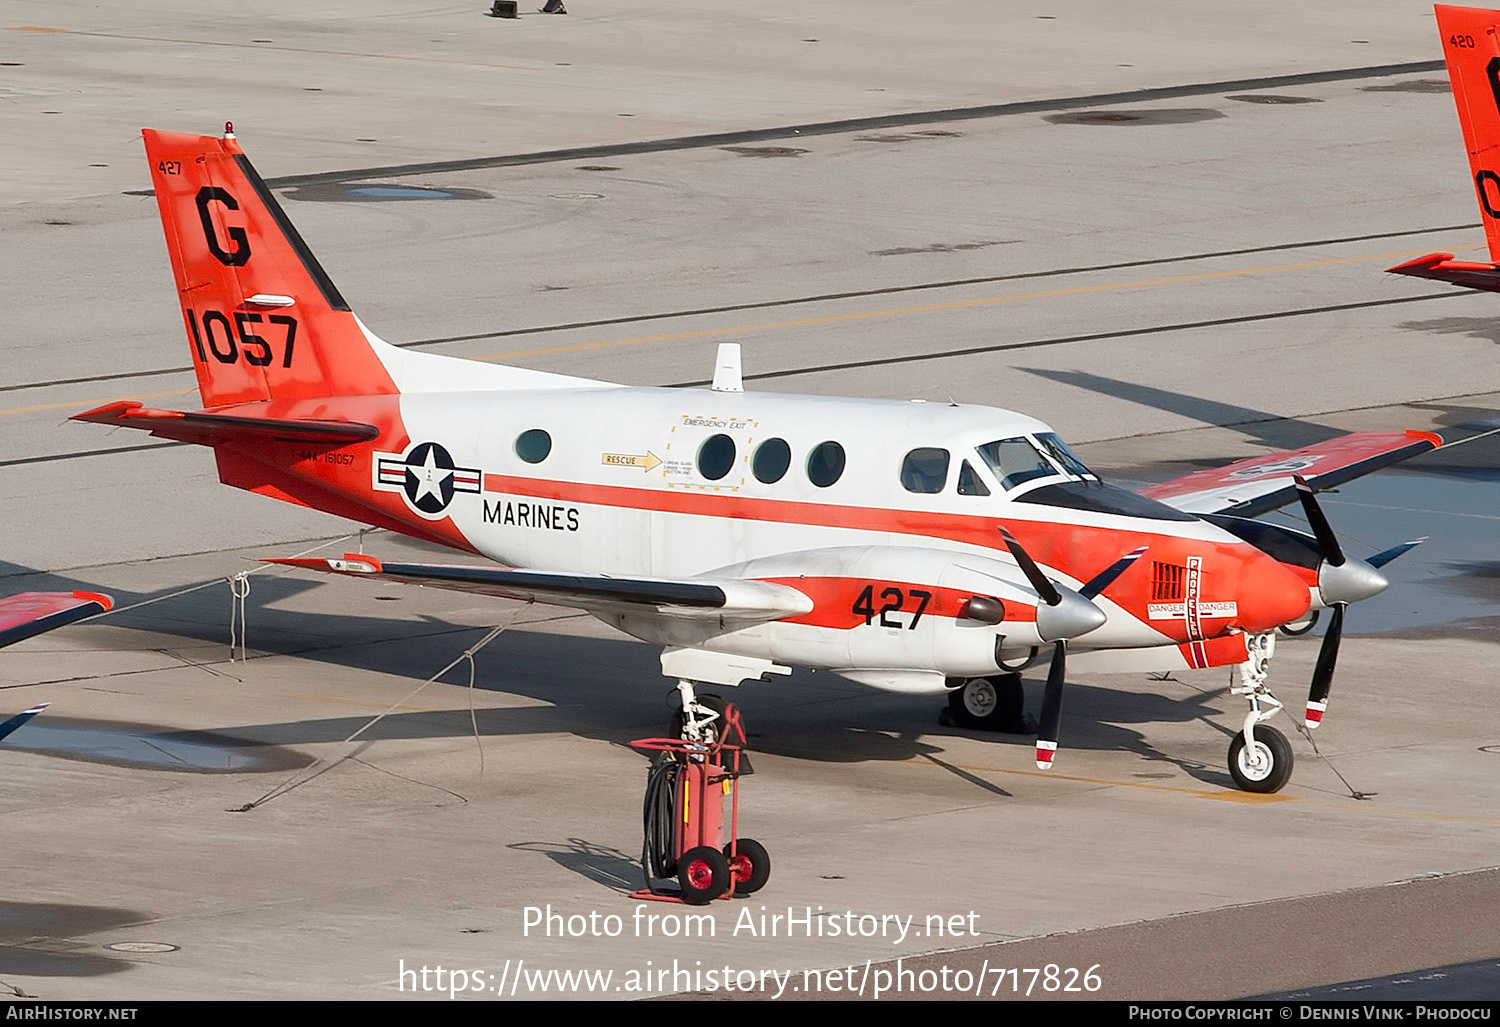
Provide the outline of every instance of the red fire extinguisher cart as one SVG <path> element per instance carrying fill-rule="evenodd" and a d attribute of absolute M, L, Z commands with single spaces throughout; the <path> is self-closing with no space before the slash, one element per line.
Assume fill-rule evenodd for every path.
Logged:
<path fill-rule="evenodd" d="M 745 897 L 763 887 L 770 875 L 770 858 L 761 843 L 738 835 L 739 789 L 743 746 L 722 741 L 701 742 L 659 737 L 631 741 L 631 748 L 658 754 L 649 774 L 643 811 L 644 840 L 642 861 L 647 887 L 632 894 L 632 898 L 702 904 L 724 897 Z M 726 799 L 729 808 L 728 839 L 724 840 Z M 662 886 L 675 878 L 679 887 Z"/>

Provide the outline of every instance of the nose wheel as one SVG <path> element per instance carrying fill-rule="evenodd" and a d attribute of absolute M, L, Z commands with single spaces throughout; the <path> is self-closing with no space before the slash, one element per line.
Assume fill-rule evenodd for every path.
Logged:
<path fill-rule="evenodd" d="M 1253 744 L 1248 744 L 1244 731 L 1236 732 L 1230 744 L 1228 752 L 1228 769 L 1238 788 L 1249 792 L 1268 794 L 1277 792 L 1286 784 L 1292 774 L 1293 754 L 1287 738 L 1277 729 L 1261 724 L 1253 726 Z"/>
<path fill-rule="evenodd" d="M 1247 638 L 1248 660 L 1239 667 L 1241 683 L 1231 688 L 1231 693 L 1242 695 L 1248 700 L 1249 707 L 1241 730 L 1235 733 L 1228 750 L 1228 769 L 1237 787 L 1248 792 L 1267 794 L 1279 791 L 1288 781 L 1292 772 L 1293 756 L 1289 742 L 1281 732 L 1264 723 L 1283 709 L 1283 705 L 1266 687 L 1270 661 L 1274 651 L 1274 632 Z"/>

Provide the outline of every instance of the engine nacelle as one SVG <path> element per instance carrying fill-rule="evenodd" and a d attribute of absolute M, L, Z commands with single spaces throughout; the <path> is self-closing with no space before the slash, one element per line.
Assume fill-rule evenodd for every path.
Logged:
<path fill-rule="evenodd" d="M 1034 647 L 1044 644 L 1037 625 L 1037 597 L 1015 565 L 980 556 L 909 547 L 845 547 L 783 554 L 718 569 L 708 575 L 770 581 L 802 591 L 814 604 L 810 612 L 781 620 L 737 628 L 731 624 L 706 638 L 700 630 L 653 634 L 652 641 L 734 655 L 769 655 L 778 663 L 835 671 L 875 687 L 902 692 L 943 692 L 946 679 L 997 673 L 1001 660 L 1010 665 L 1024 660 Z M 646 619 L 621 616 L 620 627 L 643 638 Z"/>

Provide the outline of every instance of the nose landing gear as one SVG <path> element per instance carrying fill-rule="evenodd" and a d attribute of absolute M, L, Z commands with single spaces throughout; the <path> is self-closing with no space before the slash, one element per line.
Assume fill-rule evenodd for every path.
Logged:
<path fill-rule="evenodd" d="M 1242 728 L 1231 741 L 1228 752 L 1228 769 L 1237 786 L 1244 791 L 1267 794 L 1279 791 L 1289 779 L 1293 768 L 1293 755 L 1289 742 L 1281 732 L 1263 723 L 1282 710 L 1283 705 L 1266 687 L 1270 660 L 1274 652 L 1275 634 L 1268 632 L 1247 638 L 1249 659 L 1239 666 L 1240 684 L 1231 688 L 1231 694 L 1245 695 L 1250 705 Z"/>

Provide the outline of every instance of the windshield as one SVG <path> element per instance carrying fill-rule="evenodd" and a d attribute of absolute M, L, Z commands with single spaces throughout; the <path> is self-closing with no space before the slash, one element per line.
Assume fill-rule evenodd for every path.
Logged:
<path fill-rule="evenodd" d="M 1004 488 L 1009 490 L 1024 482 L 1041 477 L 1056 476 L 1059 472 L 1036 447 L 1030 440 L 1024 437 L 1018 437 L 992 442 L 978 447 L 977 452 Z"/>
<path fill-rule="evenodd" d="M 1096 477 L 1055 433 L 1039 433 L 1036 438 L 1046 452 L 1068 473 L 1078 476 L 1091 476 Z"/>

